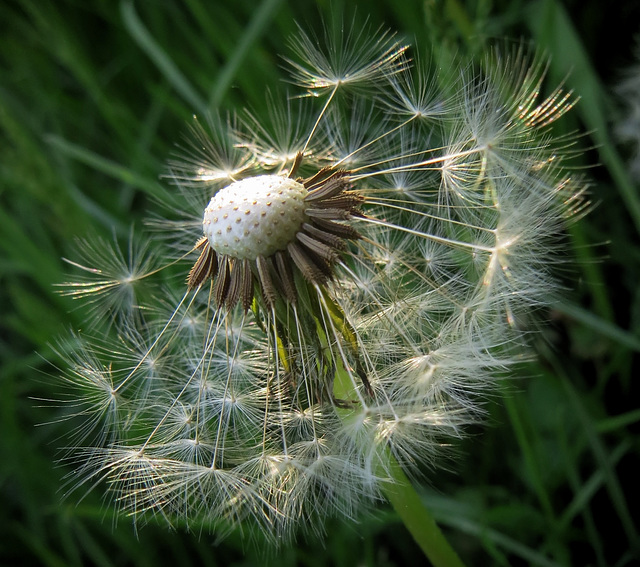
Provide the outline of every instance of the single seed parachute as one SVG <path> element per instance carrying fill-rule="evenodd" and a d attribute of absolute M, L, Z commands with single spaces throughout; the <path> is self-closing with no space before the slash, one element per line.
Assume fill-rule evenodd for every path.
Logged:
<path fill-rule="evenodd" d="M 74 353 L 62 382 L 69 390 L 69 416 L 82 421 L 68 458 L 76 464 L 74 487 L 105 480 L 117 506 L 142 522 L 150 514 L 222 531 L 253 526 L 274 542 L 288 541 L 301 530 L 321 531 L 326 516 L 353 517 L 378 498 L 396 463 L 415 474 L 436 463 L 444 444 L 483 413 L 478 401 L 512 362 L 520 359 L 528 311 L 549 301 L 556 289 L 551 271 L 564 224 L 584 208 L 585 182 L 566 167 L 571 144 L 554 138 L 547 127 L 571 107 L 570 97 L 559 88 L 542 98 L 543 64 L 520 48 L 490 54 L 477 69 L 467 65 L 436 83 L 421 64 L 412 67 L 404 47 L 389 34 L 364 28 L 356 33 L 346 32 L 327 46 L 302 33 L 294 42 L 293 81 L 306 95 L 278 105 L 274 96 L 270 118 L 246 113 L 225 120 L 213 115 L 205 125 L 194 121 L 190 141 L 170 163 L 169 175 L 183 208 L 151 221 L 151 238 L 136 235 L 127 255 L 105 242 L 85 244 L 79 260 L 70 263 L 84 276 L 64 285 L 63 293 L 91 302 L 91 314 L 100 314 L 92 330 L 74 337 Z M 187 284 L 171 275 L 181 266 Z"/>

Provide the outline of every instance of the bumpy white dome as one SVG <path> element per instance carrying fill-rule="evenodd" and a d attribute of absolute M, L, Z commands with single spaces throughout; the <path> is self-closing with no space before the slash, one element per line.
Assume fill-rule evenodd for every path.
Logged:
<path fill-rule="evenodd" d="M 301 184 L 289 178 L 278 175 L 263 175 L 240 180 L 220 190 L 211 200 L 204 213 L 203 226 L 204 233 L 213 249 L 220 255 L 228 255 L 235 258 L 255 260 L 259 255 L 266 257 L 284 248 L 292 241 L 306 219 L 304 199 L 308 190 Z"/>

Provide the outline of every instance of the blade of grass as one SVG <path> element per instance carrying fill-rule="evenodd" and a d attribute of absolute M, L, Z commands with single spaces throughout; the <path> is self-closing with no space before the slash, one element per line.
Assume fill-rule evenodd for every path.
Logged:
<path fill-rule="evenodd" d="M 562 533 L 569 533 L 575 518 L 580 515 L 587 540 L 593 551 L 597 567 L 606 567 L 607 563 L 605 558 L 603 538 L 594 518 L 594 512 L 590 506 L 593 497 L 605 480 L 598 470 L 588 481 L 583 482 L 580 471 L 580 459 L 583 454 L 583 449 L 576 450 L 576 445 L 582 445 L 582 443 L 576 443 L 565 427 L 556 427 L 556 435 L 559 444 L 561 457 L 564 463 L 564 468 L 568 482 L 573 492 L 574 498 L 559 519 L 559 525 Z M 595 478 L 598 474 L 601 477 L 599 481 Z"/>
<path fill-rule="evenodd" d="M 496 547 L 524 559 L 533 565 L 544 567 L 560 567 L 561 563 L 554 561 L 536 549 L 530 547 L 487 525 L 486 516 L 483 511 L 478 513 L 476 508 L 462 501 L 462 499 L 445 496 L 430 489 L 426 489 L 427 491 L 422 499 L 428 501 L 434 517 L 438 523 L 478 539 L 486 548 L 490 543 L 492 548 L 487 550 L 495 559 Z"/>
<path fill-rule="evenodd" d="M 33 210 L 33 218 L 38 218 L 37 208 L 46 206 L 51 217 L 65 217 L 65 228 L 71 231 L 79 225 L 76 214 L 79 210 L 72 196 L 60 190 L 59 173 L 53 162 L 51 154 L 43 143 L 38 127 L 37 118 L 33 116 L 33 109 L 28 107 L 26 102 L 14 94 L 0 89 L 0 152 L 3 157 L 3 163 L 12 167 L 4 167 L 2 171 L 2 192 L 14 192 L 13 206 Z M 46 230 L 43 225 L 37 223 L 30 228 L 32 241 L 37 240 L 37 235 L 33 234 L 34 229 Z M 48 252 L 52 252 L 54 248 L 48 237 L 40 241 L 47 243 Z M 56 195 L 55 200 L 50 199 L 52 194 Z"/>
<path fill-rule="evenodd" d="M 282 0 L 263 0 L 254 15 L 233 52 L 218 74 L 215 81 L 209 97 L 209 107 L 214 109 L 218 107 L 226 94 L 238 70 L 248 54 L 251 47 L 265 31 L 271 22 L 282 3 Z"/>
<path fill-rule="evenodd" d="M 569 399 L 583 427 L 584 432 L 588 439 L 592 451 L 605 479 L 605 485 L 631 547 L 640 548 L 640 543 L 639 535 L 628 507 L 627 500 L 623 489 L 612 465 L 612 459 L 596 430 L 590 417 L 584 407 L 582 401 L 570 381 L 559 369 L 555 369 L 558 371 L 558 376 L 563 377 L 561 381 Z"/>
<path fill-rule="evenodd" d="M 161 202 L 168 202 L 170 195 L 161 185 L 150 180 L 125 167 L 103 157 L 85 148 L 54 135 L 46 136 L 46 140 L 53 146 L 66 154 L 91 167 L 125 183 L 133 185 Z"/>
<path fill-rule="evenodd" d="M 140 122 L 141 128 L 136 139 L 133 154 L 133 159 L 131 163 L 141 163 L 149 155 L 148 151 L 157 132 L 161 117 L 164 110 L 163 103 L 166 97 L 166 92 L 171 88 L 167 85 L 163 85 L 164 88 L 159 89 L 156 96 L 154 96 L 146 114 Z M 126 184 L 121 189 L 119 199 L 122 210 L 129 210 L 135 194 L 132 186 Z"/>
<path fill-rule="evenodd" d="M 70 516 L 61 516 L 60 521 L 56 522 L 56 535 L 65 554 L 67 561 L 69 567 L 75 566 L 82 567 L 83 562 L 79 547 L 72 529 L 73 525 Z"/>
<path fill-rule="evenodd" d="M 558 77 L 565 77 L 569 71 L 566 81 L 581 97 L 580 103 L 577 107 L 583 121 L 592 132 L 601 159 L 614 181 L 625 203 L 636 229 L 640 234 L 640 195 L 628 176 L 626 169 L 608 134 L 606 113 L 607 105 L 605 90 L 588 59 L 583 45 L 565 10 L 557 0 L 539 0 L 529 5 L 530 15 L 526 20 L 539 44 L 553 55 L 550 65 L 551 73 Z"/>
<path fill-rule="evenodd" d="M 14 537 L 12 539 L 22 543 L 25 549 L 29 550 L 41 561 L 40 565 L 48 567 L 68 567 L 68 562 L 62 558 L 53 551 L 43 542 L 38 538 L 34 538 L 33 535 L 26 526 L 22 526 L 16 522 L 10 528 L 10 532 L 12 532 Z"/>
<path fill-rule="evenodd" d="M 113 104 L 109 97 L 101 67 L 96 65 L 89 55 L 90 51 L 77 27 L 82 20 L 69 18 L 62 3 L 30 1 L 22 3 L 34 25 L 35 36 L 49 53 L 54 61 L 77 80 L 86 96 L 93 102 L 92 108 L 98 110 L 119 140 L 126 142 L 131 135 L 130 125 L 136 122 L 135 118 L 127 107 Z M 48 105 L 54 96 L 57 87 L 48 90 L 43 84 L 42 100 L 43 106 Z M 34 78 L 38 83 L 42 82 L 36 71 Z M 46 80 L 46 73 L 42 79 Z"/>
<path fill-rule="evenodd" d="M 108 567 L 112 566 L 108 551 L 102 548 L 101 544 L 97 542 L 93 535 L 90 532 L 81 522 L 76 522 L 75 527 L 79 545 L 85 553 L 83 555 L 91 560 L 91 564 L 97 566 Z"/>
<path fill-rule="evenodd" d="M 596 470 L 586 482 L 582 482 L 579 490 L 575 492 L 574 496 L 571 502 L 565 509 L 559 520 L 560 529 L 566 529 L 574 518 L 584 509 L 587 508 L 588 504 L 596 493 L 602 486 L 605 480 L 605 476 L 601 470 Z M 632 443 L 628 440 L 624 440 L 617 447 L 613 449 L 610 455 L 610 467 L 614 467 L 620 460 L 632 447 Z"/>
<path fill-rule="evenodd" d="M 608 288 L 605 282 L 601 260 L 598 256 L 598 251 L 589 235 L 587 226 L 579 222 L 569 226 L 568 231 L 572 244 L 572 250 L 575 255 L 576 263 L 584 274 L 585 290 L 590 296 L 593 306 L 593 310 L 603 321 L 614 321 L 615 315 L 608 293 Z"/>
<path fill-rule="evenodd" d="M 596 431 L 599 433 L 605 433 L 613 431 L 618 431 L 633 424 L 640 422 L 640 409 L 637 409 L 624 414 L 600 420 L 596 425 Z"/>
<path fill-rule="evenodd" d="M 640 353 L 640 338 L 610 322 L 604 320 L 593 313 L 575 304 L 567 302 L 564 302 L 553 305 L 554 309 L 572 318 L 600 334 L 611 339 L 617 343 L 635 351 Z"/>
<path fill-rule="evenodd" d="M 60 266 L 57 258 L 53 258 L 43 253 L 37 243 L 31 241 L 22 226 L 4 208 L 0 207 L 0 248 L 12 261 L 13 269 L 19 269 L 33 278 L 38 284 L 42 290 L 51 291 L 51 282 L 56 281 L 60 273 Z"/>
<path fill-rule="evenodd" d="M 203 114 L 206 110 L 206 103 L 171 59 L 155 40 L 139 18 L 132 1 L 125 1 L 120 4 L 121 13 L 125 26 L 135 41 L 154 63 L 166 79 L 194 110 Z"/>
<path fill-rule="evenodd" d="M 442 524 L 458 530 L 463 533 L 477 537 L 479 539 L 486 539 L 497 545 L 501 548 L 515 555 L 520 557 L 531 564 L 542 567 L 561 567 L 561 564 L 551 560 L 539 552 L 515 540 L 496 530 L 489 528 L 482 524 L 463 517 L 449 517 L 438 517 L 438 521 Z"/>
<path fill-rule="evenodd" d="M 460 33 L 467 43 L 471 43 L 476 33 L 476 31 L 468 14 L 459 0 L 446 0 L 445 5 L 445 9 L 448 17 L 454 22 Z"/>
<path fill-rule="evenodd" d="M 532 484 L 546 518 L 551 525 L 555 525 L 556 522 L 555 515 L 551 501 L 544 487 L 534 448 L 525 429 L 524 416 L 528 414 L 517 406 L 517 399 L 506 395 L 504 403 L 515 435 L 526 464 L 529 479 Z"/>

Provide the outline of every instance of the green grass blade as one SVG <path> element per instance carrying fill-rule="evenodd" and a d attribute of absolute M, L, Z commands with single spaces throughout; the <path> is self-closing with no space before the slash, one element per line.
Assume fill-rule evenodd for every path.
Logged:
<path fill-rule="evenodd" d="M 587 327 L 625 347 L 640 353 L 640 338 L 610 322 L 604 320 L 593 313 L 575 304 L 567 302 L 554 304 L 553 308 L 562 313 L 574 319 Z"/>
<path fill-rule="evenodd" d="M 587 508 L 589 503 L 598 490 L 601 488 L 605 480 L 605 476 L 601 470 L 596 470 L 588 480 L 582 483 L 580 490 L 576 492 L 572 501 L 565 509 L 559 520 L 559 524 L 562 529 L 568 528 L 574 518 L 583 510 Z M 616 447 L 611 453 L 609 466 L 614 467 L 627 452 L 631 449 L 632 445 L 630 441 L 625 440 Z"/>
<path fill-rule="evenodd" d="M 132 1 L 121 2 L 121 14 L 125 25 L 131 35 L 136 42 L 155 64 L 166 79 L 193 109 L 200 113 L 206 112 L 206 103 L 164 50 L 158 44 L 137 15 Z"/>
<path fill-rule="evenodd" d="M 624 531 L 632 547 L 640 548 L 640 540 L 638 532 L 628 506 L 627 498 L 618 478 L 612 465 L 612 459 L 602 440 L 596 431 L 591 420 L 584 407 L 583 403 L 571 383 L 565 379 L 562 383 L 582 425 L 592 451 L 605 480 L 606 487 Z"/>
<path fill-rule="evenodd" d="M 566 82 L 581 97 L 577 109 L 595 141 L 602 161 L 609 171 L 627 207 L 628 212 L 638 232 L 640 232 L 640 194 L 630 179 L 624 164 L 608 134 L 607 119 L 608 107 L 605 90 L 587 56 L 583 45 L 563 6 L 556 0 L 539 0 L 530 4 L 530 16 L 527 21 L 539 45 L 554 55 L 549 64 L 551 73 L 555 78 L 567 77 Z"/>
<path fill-rule="evenodd" d="M 551 500 L 545 488 L 539 465 L 532 442 L 525 426 L 525 420 L 528 414 L 522 411 L 518 406 L 518 400 L 508 396 L 505 399 L 505 405 L 511 424 L 513 430 L 524 459 L 529 479 L 534 489 L 546 518 L 550 523 L 555 524 L 555 515 Z"/>
<path fill-rule="evenodd" d="M 282 0 L 263 0 L 259 6 L 232 54 L 220 71 L 214 82 L 214 86 L 209 97 L 209 108 L 215 108 L 219 107 L 227 92 L 242 63 L 246 58 L 252 46 L 265 31 L 271 22 L 282 3 Z"/>
<path fill-rule="evenodd" d="M 606 433 L 614 431 L 619 431 L 629 426 L 640 422 L 640 408 L 626 413 L 601 420 L 596 425 L 596 431 L 599 433 Z"/>
<path fill-rule="evenodd" d="M 437 517 L 440 523 L 480 539 L 487 540 L 507 551 L 527 561 L 532 565 L 542 567 L 561 567 L 561 564 L 554 562 L 538 551 L 531 548 L 498 531 L 464 517 Z"/>
<path fill-rule="evenodd" d="M 105 158 L 85 148 L 54 135 L 51 135 L 46 138 L 50 144 L 68 156 L 73 158 L 91 167 L 125 183 L 134 186 L 162 202 L 166 202 L 171 197 L 161 184 L 154 182 L 130 169 Z"/>
<path fill-rule="evenodd" d="M 34 537 L 25 526 L 16 523 L 11 526 L 13 534 L 12 540 L 14 545 L 24 546 L 25 550 L 29 550 L 33 555 L 39 559 L 41 567 L 69 567 L 68 562 L 66 561 L 48 547 L 39 539 Z"/>

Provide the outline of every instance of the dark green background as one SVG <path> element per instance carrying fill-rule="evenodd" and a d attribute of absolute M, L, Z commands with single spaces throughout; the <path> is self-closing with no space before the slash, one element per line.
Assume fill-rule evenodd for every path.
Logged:
<path fill-rule="evenodd" d="M 638 560 L 637 503 L 632 496 L 639 468 L 637 358 L 640 342 L 640 268 L 638 188 L 628 184 L 618 166 L 626 150 L 610 143 L 609 122 L 622 114 L 611 92 L 622 67 L 632 62 L 633 33 L 640 33 L 640 2 L 490 0 L 337 2 L 163 0 L 134 2 L 25 0 L 0 3 L 0 498 L 0 565 L 262 565 L 266 558 L 234 536 L 219 544 L 206 532 L 191 534 L 149 524 L 136 534 L 129 520 L 115 521 L 97 489 L 83 500 L 61 498 L 66 468 L 55 464 L 67 424 L 52 423 L 57 410 L 39 399 L 56 398 L 55 364 L 61 364 L 50 348 L 56 337 L 82 325 L 82 313 L 55 291 L 54 284 L 65 280 L 62 256 L 70 256 L 74 237 L 94 234 L 123 236 L 146 215 L 161 187 L 160 174 L 190 115 L 210 107 L 232 109 L 247 106 L 264 113 L 266 88 L 285 78 L 280 57 L 297 26 L 320 29 L 321 16 L 352 12 L 397 31 L 401 39 L 416 40 L 420 46 L 473 56 L 501 38 L 535 40 L 551 57 L 550 76 L 575 89 L 582 102 L 562 122 L 564 130 L 596 131 L 576 142 L 585 149 L 577 164 L 592 165 L 594 213 L 570 230 L 567 257 L 578 259 L 565 274 L 566 300 L 546 315 L 552 320 L 536 340 L 539 362 L 521 367 L 520 378 L 507 384 L 508 396 L 490 401 L 488 426 L 475 429 L 457 449 L 457 459 L 445 463 L 450 472 L 430 471 L 420 492 L 467 565 L 629 565 Z M 331 523 L 323 539 L 306 541 L 270 554 L 273 565 L 423 565 L 426 561 L 390 508 L 381 504 L 378 513 L 355 524 Z"/>

